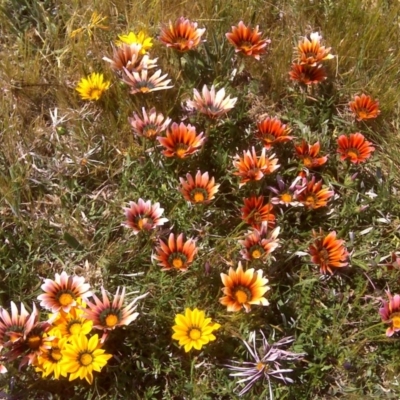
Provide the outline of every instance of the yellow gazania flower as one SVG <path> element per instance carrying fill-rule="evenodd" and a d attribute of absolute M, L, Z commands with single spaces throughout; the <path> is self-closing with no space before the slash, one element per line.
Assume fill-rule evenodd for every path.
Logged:
<path fill-rule="evenodd" d="M 142 31 L 140 31 L 137 35 L 133 32 L 129 32 L 128 34 L 124 35 L 118 35 L 119 40 L 116 41 L 116 44 L 119 46 L 123 44 L 124 43 L 131 45 L 132 44 L 139 44 L 143 47 L 142 48 L 140 52 L 141 54 L 145 54 L 147 50 L 149 50 L 153 45 L 152 40 L 154 40 L 150 37 L 146 36 L 146 34 Z"/>
<path fill-rule="evenodd" d="M 85 379 L 90 385 L 93 381 L 93 371 L 100 372 L 107 362 L 112 356 L 111 354 L 105 354 L 105 350 L 100 348 L 98 335 L 96 334 L 89 339 L 84 335 L 72 336 L 70 344 L 66 344 L 64 348 L 61 352 L 62 356 L 61 365 L 62 370 L 70 374 L 69 381 L 75 380 L 76 378 Z"/>
<path fill-rule="evenodd" d="M 105 91 L 109 88 L 110 82 L 104 80 L 103 74 L 99 73 L 93 73 L 86 78 L 82 78 L 78 84 L 76 88 L 80 95 L 83 100 L 99 100 L 103 93 Z"/>
<path fill-rule="evenodd" d="M 189 352 L 193 347 L 197 350 L 201 349 L 203 345 L 215 340 L 217 338 L 211 333 L 215 330 L 219 329 L 221 325 L 217 323 L 212 323 L 210 318 L 205 318 L 205 312 L 201 311 L 196 308 L 192 310 L 186 307 L 185 314 L 176 314 L 175 321 L 176 325 L 172 327 L 174 333 L 171 338 L 179 341 L 179 345 L 184 346 L 185 352 Z"/>
<path fill-rule="evenodd" d="M 62 311 L 60 312 L 58 317 L 53 324 L 54 326 L 51 332 L 53 331 L 59 331 L 62 337 L 69 337 L 82 334 L 86 335 L 92 331 L 93 325 L 93 321 L 87 319 L 83 317 L 84 310 L 73 307 L 68 314 Z"/>

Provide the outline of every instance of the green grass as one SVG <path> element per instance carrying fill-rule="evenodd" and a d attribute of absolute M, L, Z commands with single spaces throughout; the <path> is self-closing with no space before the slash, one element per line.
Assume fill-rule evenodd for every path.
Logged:
<path fill-rule="evenodd" d="M 18 373 L 18 362 L 6 364 L 9 372 L 0 376 L 1 389 L 15 398 L 40 399 L 238 399 L 235 380 L 222 365 L 233 359 L 247 359 L 241 339 L 247 339 L 250 331 L 262 329 L 270 339 L 294 335 L 293 350 L 307 353 L 302 362 L 294 363 L 293 385 L 272 381 L 276 399 L 398 399 L 399 338 L 387 338 L 378 311 L 386 289 L 399 293 L 399 271 L 383 268 L 381 259 L 399 248 L 399 120 L 399 2 L 379 0 L 373 1 L 284 0 L 240 2 L 236 0 L 192 2 L 143 1 L 136 3 L 121 1 L 69 2 L 8 0 L 0 5 L 2 95 L 0 99 L 0 305 L 9 311 L 10 300 L 30 307 L 40 293 L 43 280 L 63 271 L 84 276 L 98 294 L 102 285 L 113 294 L 120 285 L 127 287 L 128 300 L 140 293 L 150 293 L 139 304 L 139 318 L 129 326 L 113 331 L 104 348 L 114 356 L 91 385 L 80 381 L 42 379 L 31 366 Z M 269 196 L 265 186 L 275 184 L 275 174 L 258 185 L 238 187 L 238 178 L 233 175 L 232 157 L 254 145 L 255 118 L 265 113 L 278 116 L 293 128 L 293 136 L 321 143 L 322 153 L 330 157 L 320 176 L 339 195 L 324 209 L 313 211 L 290 208 L 277 213 L 281 244 L 266 264 L 243 263 L 248 267 L 262 268 L 270 282 L 269 307 L 253 306 L 251 313 L 228 313 L 218 300 L 222 296 L 220 275 L 240 261 L 240 244 L 248 228 L 239 218 L 243 200 L 254 190 Z M 148 142 L 134 139 L 127 118 L 144 107 L 156 109 L 179 123 L 184 114 L 180 103 L 192 96 L 193 89 L 214 83 L 224 87 L 238 102 L 220 125 L 211 124 L 204 118 L 194 115 L 185 120 L 210 135 L 203 151 L 181 162 L 167 159 Z M 101 58 L 111 53 L 111 44 L 119 34 L 143 29 L 155 39 L 151 54 L 159 57 L 158 64 L 173 81 L 174 89 L 132 97 Z M 337 58 L 326 62 L 329 74 L 327 81 L 314 90 L 302 90 L 288 79 L 294 46 L 303 35 L 318 30 Z M 199 307 L 221 325 L 216 341 L 188 354 L 171 338 L 175 315 L 188 307 Z M 312 229 L 335 230 L 350 251 L 350 267 L 323 278 L 308 256 L 299 256 L 296 252 L 307 252 L 312 240 Z M 183 61 L 156 40 L 162 24 L 183 15 L 205 27 L 207 42 L 200 46 L 198 55 L 185 55 Z M 170 231 L 196 238 L 200 252 L 187 273 L 163 272 L 151 258 L 160 235 L 165 241 Z M 241 20 L 256 26 L 272 41 L 270 51 L 259 62 L 249 59 L 236 61 L 224 34 Z M 121 225 L 124 221 L 123 206 L 140 198 L 161 204 L 170 223 L 150 234 L 135 235 Z M 221 186 L 214 202 L 204 207 L 189 207 L 178 190 L 179 178 L 198 169 L 209 172 Z M 348 168 L 335 154 L 338 135 L 360 131 L 378 148 L 371 160 L 361 166 Z M 98 102 L 82 102 L 74 89 L 79 79 L 94 71 L 104 73 L 113 85 Z M 381 115 L 369 123 L 354 123 L 346 107 L 352 97 L 364 91 L 380 101 Z M 277 150 L 283 177 L 290 179 L 297 175 L 298 165 L 290 143 Z M 107 17 L 108 31 L 97 28 L 70 38 L 71 31 L 87 25 L 94 10 Z M 244 398 L 263 398 L 268 395 L 268 385 L 258 382 Z M 51 126 L 50 110 L 67 117 L 60 131 Z M 234 81 L 230 79 L 233 68 L 240 70 Z"/>

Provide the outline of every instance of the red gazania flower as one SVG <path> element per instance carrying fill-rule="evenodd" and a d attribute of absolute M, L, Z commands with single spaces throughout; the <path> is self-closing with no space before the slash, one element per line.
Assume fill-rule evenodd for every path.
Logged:
<path fill-rule="evenodd" d="M 262 179 L 264 175 L 270 174 L 280 167 L 278 163 L 278 159 L 274 158 L 276 154 L 272 154 L 270 157 L 266 157 L 266 148 L 263 148 L 262 152 L 260 157 L 258 158 L 254 147 L 251 148 L 253 150 L 243 151 L 243 159 L 237 154 L 233 162 L 234 166 L 239 170 L 233 174 L 241 177 L 239 187 L 250 181 L 254 181 Z"/>
<path fill-rule="evenodd" d="M 70 276 L 64 271 L 60 274 L 55 273 L 55 280 L 45 279 L 44 284 L 40 287 L 45 293 L 38 296 L 37 298 L 41 301 L 40 305 L 48 310 L 50 310 L 55 313 L 61 310 L 67 313 L 70 311 L 71 307 L 77 306 L 77 301 L 83 300 L 86 301 L 92 294 L 90 290 L 90 284 L 85 283 L 85 277 L 74 276 Z"/>
<path fill-rule="evenodd" d="M 334 195 L 334 191 L 327 188 L 322 188 L 323 181 L 321 180 L 317 182 L 315 180 L 315 176 L 309 181 L 304 177 L 301 185 L 303 188 L 306 184 L 306 188 L 301 191 L 297 196 L 297 200 L 303 204 L 307 208 L 311 209 L 315 209 L 326 206 L 330 198 Z"/>
<path fill-rule="evenodd" d="M 383 322 L 390 325 L 386 331 L 386 336 L 391 337 L 396 332 L 400 332 L 400 295 L 396 294 L 393 297 L 390 292 L 391 291 L 387 291 L 388 299 L 389 297 L 389 302 L 383 301 L 383 307 L 379 309 L 379 313 L 381 317 Z"/>
<path fill-rule="evenodd" d="M 328 272 L 333 275 L 332 268 L 337 268 L 346 267 L 348 264 L 347 260 L 348 254 L 344 240 L 336 239 L 336 231 L 331 232 L 325 237 L 321 228 L 319 234 L 313 231 L 313 235 L 315 239 L 313 244 L 310 245 L 309 250 L 313 264 L 319 265 L 321 273 L 325 274 Z"/>
<path fill-rule="evenodd" d="M 349 103 L 350 108 L 353 113 L 358 121 L 375 118 L 380 114 L 379 105 L 379 101 L 373 100 L 370 96 L 363 94 L 360 96 L 355 96 L 354 100 Z"/>
<path fill-rule="evenodd" d="M 221 278 L 225 287 L 222 289 L 225 296 L 220 299 L 220 303 L 227 306 L 227 311 L 233 312 L 240 311 L 243 307 L 247 313 L 251 311 L 251 305 L 259 305 L 268 306 L 269 304 L 268 300 L 263 295 L 271 288 L 267 286 L 268 279 L 264 278 L 262 269 L 256 271 L 252 268 L 244 272 L 240 261 L 236 270 L 230 267 L 228 274 L 221 273 Z"/>
<path fill-rule="evenodd" d="M 180 190 L 186 200 L 192 203 L 197 204 L 206 204 L 210 202 L 215 196 L 217 192 L 220 185 L 218 183 L 216 186 L 214 178 L 209 178 L 208 171 L 203 174 L 199 171 L 198 171 L 194 179 L 190 173 L 186 174 L 186 182 L 184 178 L 179 178 L 182 186 L 181 186 Z"/>
<path fill-rule="evenodd" d="M 167 129 L 171 121 L 171 118 L 164 118 L 163 114 L 157 114 L 157 113 L 154 107 L 150 110 L 149 115 L 146 112 L 145 108 L 143 106 L 142 111 L 143 117 L 136 113 L 133 114 L 133 118 L 127 118 L 132 127 L 135 134 L 139 136 L 144 137 L 151 139 L 155 139 L 156 136 L 159 135 Z"/>
<path fill-rule="evenodd" d="M 330 54 L 331 48 L 326 48 L 323 46 L 321 46 L 321 42 L 322 36 L 320 36 L 318 32 L 315 32 L 310 35 L 310 41 L 306 36 L 303 41 L 299 42 L 297 48 L 296 48 L 298 56 L 297 61 L 301 64 L 305 64 L 311 66 L 315 66 L 319 63 L 325 60 L 332 59 L 334 56 Z"/>
<path fill-rule="evenodd" d="M 351 162 L 355 164 L 364 162 L 370 157 L 372 153 L 375 149 L 371 142 L 367 141 L 361 133 L 357 132 L 357 133 L 352 134 L 348 137 L 344 135 L 340 136 L 337 141 L 338 145 L 338 152 L 342 161 L 347 159 Z"/>
<path fill-rule="evenodd" d="M 260 230 L 263 222 L 267 222 L 269 227 L 275 227 L 275 216 L 273 213 L 273 205 L 269 203 L 264 204 L 264 197 L 262 196 L 257 197 L 253 196 L 252 197 L 244 199 L 244 206 L 241 210 L 242 214 L 242 218 L 246 223 L 250 225 L 254 228 Z"/>
<path fill-rule="evenodd" d="M 279 239 L 277 239 L 280 231 L 279 227 L 271 231 L 268 230 L 268 223 L 263 223 L 260 230 L 255 229 L 247 234 L 244 240 L 239 240 L 239 243 L 245 248 L 241 250 L 241 254 L 243 258 L 249 261 L 260 259 L 264 259 L 276 249 L 279 245 Z"/>
<path fill-rule="evenodd" d="M 295 145 L 296 155 L 303 163 L 306 168 L 316 168 L 321 166 L 327 162 L 328 156 L 318 157 L 320 149 L 320 145 L 319 141 L 312 145 L 308 144 L 304 139 L 300 145 Z"/>
<path fill-rule="evenodd" d="M 261 121 L 257 122 L 258 132 L 256 133 L 256 137 L 262 140 L 265 148 L 268 150 L 273 146 L 278 143 L 286 142 L 291 140 L 294 138 L 288 135 L 292 130 L 284 124 L 277 118 L 272 118 L 268 117 Z"/>
<path fill-rule="evenodd" d="M 301 64 L 293 63 L 291 69 L 289 73 L 290 79 L 306 85 L 317 84 L 325 80 L 327 77 L 325 69 L 319 65 L 317 66 L 312 66 Z"/>
<path fill-rule="evenodd" d="M 162 42 L 167 46 L 175 49 L 181 52 L 185 52 L 193 49 L 199 45 L 201 41 L 201 37 L 204 33 L 206 29 L 197 29 L 197 23 L 193 23 L 188 19 L 183 18 L 185 17 L 181 17 L 176 20 L 174 24 L 170 21 L 168 26 L 164 26 L 161 31 L 159 39 Z"/>
<path fill-rule="evenodd" d="M 160 261 L 158 265 L 163 266 L 162 270 L 166 270 L 175 269 L 181 271 L 186 271 L 188 267 L 193 261 L 198 249 L 197 248 L 193 239 L 189 239 L 184 243 L 184 238 L 182 233 L 175 239 L 174 233 L 171 233 L 167 243 L 160 239 L 159 245 L 156 249 L 157 255 L 152 255 L 153 259 Z"/>
<path fill-rule="evenodd" d="M 187 126 L 181 122 L 180 125 L 174 122 L 167 131 L 167 137 L 162 137 L 160 136 L 156 138 L 165 149 L 162 153 L 167 157 L 171 157 L 184 158 L 198 151 L 199 151 L 205 140 L 203 132 L 197 135 L 195 127 L 188 124 Z"/>
<path fill-rule="evenodd" d="M 261 39 L 262 33 L 263 32 L 259 32 L 259 25 L 254 30 L 244 25 L 243 21 L 240 21 L 237 27 L 232 25 L 232 32 L 225 33 L 228 40 L 235 48 L 235 53 L 242 53 L 247 56 L 251 56 L 258 60 L 260 59 L 260 55 L 265 54 L 267 50 L 266 47 L 271 43 L 271 39 Z"/>
<path fill-rule="evenodd" d="M 129 202 L 129 208 L 123 208 L 124 211 L 127 218 L 126 222 L 123 225 L 133 230 L 134 234 L 138 234 L 141 230 L 146 230 L 148 231 L 155 228 L 156 226 L 160 226 L 169 220 L 166 218 L 160 218 L 164 211 L 164 209 L 160 208 L 160 204 L 158 202 L 152 205 L 150 199 L 146 202 L 139 197 L 138 203 L 133 202 Z"/>

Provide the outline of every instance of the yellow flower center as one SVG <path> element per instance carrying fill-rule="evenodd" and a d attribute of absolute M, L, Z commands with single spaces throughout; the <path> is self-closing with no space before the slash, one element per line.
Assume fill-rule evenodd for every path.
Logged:
<path fill-rule="evenodd" d="M 175 152 L 177 157 L 182 158 L 185 156 L 187 148 L 187 146 L 183 144 L 179 144 L 176 148 Z"/>
<path fill-rule="evenodd" d="M 369 115 L 369 111 L 368 110 L 363 108 L 363 109 L 358 110 L 357 113 L 359 118 L 362 119 L 367 119 Z"/>
<path fill-rule="evenodd" d="M 74 301 L 74 300 L 73 296 L 69 293 L 62 293 L 59 298 L 58 300 L 61 305 L 63 306 L 67 306 L 71 305 Z"/>
<path fill-rule="evenodd" d="M 91 354 L 87 353 L 83 353 L 82 355 L 81 353 L 79 360 L 80 364 L 84 366 L 88 366 L 88 365 L 92 364 L 93 358 Z"/>
<path fill-rule="evenodd" d="M 139 229 L 142 230 L 144 225 L 146 225 L 147 221 L 147 218 L 142 218 L 144 219 L 140 219 L 137 224 Z"/>
<path fill-rule="evenodd" d="M 148 128 L 143 132 L 145 132 L 145 136 L 149 138 L 151 138 L 157 134 L 157 130 L 153 128 Z"/>
<path fill-rule="evenodd" d="M 30 349 L 38 349 L 42 341 L 42 338 L 39 336 L 32 336 L 28 338 L 27 343 Z"/>
<path fill-rule="evenodd" d="M 195 328 L 194 328 L 190 330 L 189 335 L 190 339 L 194 340 L 198 340 L 201 336 L 201 331 L 199 329 Z"/>
<path fill-rule="evenodd" d="M 314 207 L 316 202 L 316 200 L 314 196 L 312 195 L 310 195 L 306 197 L 305 203 L 310 207 Z"/>
<path fill-rule="evenodd" d="M 72 335 L 77 335 L 81 333 L 82 328 L 82 324 L 78 322 L 75 322 L 69 326 L 69 333 Z"/>
<path fill-rule="evenodd" d="M 55 361 L 59 361 L 62 357 L 62 355 L 59 349 L 55 349 L 51 351 L 51 358 Z"/>
<path fill-rule="evenodd" d="M 237 290 L 234 296 L 237 302 L 241 304 L 243 304 L 247 302 L 248 298 L 248 296 L 246 292 L 242 290 L 238 289 L 240 290 Z"/>
<path fill-rule="evenodd" d="M 390 316 L 390 319 L 392 323 L 393 328 L 398 329 L 400 329 L 400 314 L 397 313 Z"/>
<path fill-rule="evenodd" d="M 92 88 L 89 90 L 88 97 L 90 97 L 92 99 L 96 100 L 100 99 L 100 98 L 102 94 L 102 90 L 97 88 Z"/>
<path fill-rule="evenodd" d="M 281 195 L 281 201 L 283 201 L 285 203 L 290 203 L 292 200 L 292 195 L 288 193 L 285 193 Z"/>
<path fill-rule="evenodd" d="M 348 150 L 347 155 L 352 159 L 357 159 L 359 157 L 359 153 L 355 148 L 354 150 L 353 148 Z"/>
<path fill-rule="evenodd" d="M 238 47 L 243 50 L 246 51 L 250 50 L 253 46 L 252 42 L 244 41 L 240 43 Z"/>
<path fill-rule="evenodd" d="M 312 167 L 313 163 L 312 164 L 312 159 L 309 157 L 304 157 L 303 159 L 303 163 L 305 167 L 310 168 Z"/>
<path fill-rule="evenodd" d="M 178 258 L 174 258 L 172 261 L 172 266 L 173 264 L 174 268 L 181 269 L 183 265 L 183 263 L 182 259 Z"/>
<path fill-rule="evenodd" d="M 259 371 L 261 371 L 268 368 L 269 367 L 265 364 L 261 362 L 258 362 L 256 366 L 256 369 Z"/>
<path fill-rule="evenodd" d="M 113 314 L 109 314 L 105 319 L 106 326 L 112 328 L 110 327 L 114 327 L 119 321 L 119 319 L 117 315 Z"/>
<path fill-rule="evenodd" d="M 146 86 L 140 87 L 140 92 L 144 93 L 148 93 L 150 90 L 150 88 Z"/>
<path fill-rule="evenodd" d="M 252 258 L 257 259 L 259 259 L 260 258 L 262 254 L 260 250 L 261 249 L 257 249 L 253 250 L 251 254 Z"/>
<path fill-rule="evenodd" d="M 202 193 L 198 191 L 195 192 L 197 193 L 195 193 L 193 198 L 194 202 L 198 203 L 199 202 L 203 202 L 205 199 L 203 193 Z"/>

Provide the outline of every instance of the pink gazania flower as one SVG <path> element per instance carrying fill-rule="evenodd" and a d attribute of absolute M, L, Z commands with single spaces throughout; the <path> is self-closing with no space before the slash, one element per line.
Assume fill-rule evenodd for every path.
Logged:
<path fill-rule="evenodd" d="M 190 173 L 186 174 L 186 182 L 184 178 L 179 178 L 182 186 L 181 185 L 180 191 L 183 195 L 186 200 L 192 203 L 197 204 L 206 204 L 210 202 L 215 196 L 217 192 L 220 185 L 218 183 L 216 186 L 214 178 L 209 178 L 208 171 L 203 174 L 198 170 L 194 179 Z"/>
<path fill-rule="evenodd" d="M 270 203 L 276 205 L 280 204 L 287 206 L 291 205 L 292 206 L 302 206 L 303 204 L 297 201 L 297 197 L 300 193 L 306 189 L 306 184 L 298 185 L 298 182 L 303 179 L 299 176 L 293 181 L 289 187 L 285 183 L 280 175 L 278 175 L 277 180 L 278 188 L 270 186 L 266 187 L 278 196 L 271 197 Z"/>
<path fill-rule="evenodd" d="M 277 238 L 281 229 L 278 227 L 271 231 L 268 230 L 268 223 L 262 223 L 260 230 L 256 229 L 253 230 L 248 233 L 244 240 L 239 240 L 239 243 L 245 248 L 240 251 L 243 258 L 249 261 L 260 259 L 264 259 L 276 249 L 279 245 L 279 240 Z"/>
<path fill-rule="evenodd" d="M 256 28 L 252 29 L 244 24 L 241 20 L 237 26 L 232 26 L 232 31 L 225 34 L 228 40 L 235 48 L 235 53 L 241 53 L 247 56 L 253 56 L 256 60 L 260 60 L 260 55 L 265 54 L 267 50 L 267 46 L 271 43 L 271 39 L 261 39 L 262 33 L 263 32 L 259 32 L 259 27 L 257 24 Z"/>
<path fill-rule="evenodd" d="M 318 157 L 320 149 L 320 145 L 319 141 L 312 145 L 311 145 L 304 140 L 303 139 L 301 145 L 295 145 L 296 156 L 302 161 L 303 165 L 307 168 L 317 168 L 323 165 L 327 162 L 328 157 L 326 156 Z"/>
<path fill-rule="evenodd" d="M 395 333 L 400 331 L 400 295 L 396 294 L 393 297 L 390 292 L 391 291 L 386 291 L 389 301 L 383 301 L 382 308 L 379 309 L 379 313 L 381 317 L 383 322 L 390 325 L 386 331 L 386 336 L 391 337 Z"/>
<path fill-rule="evenodd" d="M 154 91 L 164 90 L 174 87 L 172 86 L 167 86 L 171 79 L 166 79 L 167 74 L 161 76 L 161 69 L 157 71 L 149 77 L 147 68 L 142 69 L 140 72 L 134 72 L 130 73 L 127 68 L 124 68 L 124 74 L 122 79 L 127 85 L 131 87 L 130 94 L 143 93 L 148 93 Z"/>
<path fill-rule="evenodd" d="M 325 69 L 321 65 L 313 66 L 293 63 L 291 69 L 289 73 L 290 79 L 306 85 L 317 84 L 325 80 L 327 76 Z"/>
<path fill-rule="evenodd" d="M 311 209 L 315 209 L 320 208 L 326 206 L 330 198 L 334 195 L 334 191 L 327 188 L 322 188 L 323 183 L 322 179 L 316 183 L 316 178 L 314 175 L 309 182 L 307 178 L 303 178 L 301 187 L 307 186 L 297 195 L 297 200 L 303 204 L 306 208 Z"/>
<path fill-rule="evenodd" d="M 214 119 L 221 117 L 234 107 L 234 106 L 238 98 L 233 98 L 231 99 L 229 95 L 225 97 L 225 89 L 223 88 L 216 92 L 213 84 L 210 91 L 207 87 L 208 86 L 204 85 L 201 94 L 194 88 L 194 100 L 187 100 L 187 107 L 190 111 L 194 109 L 201 113 L 206 115 Z"/>
<path fill-rule="evenodd" d="M 170 21 L 168 26 L 165 26 L 162 28 L 159 40 L 167 46 L 172 48 L 180 52 L 185 52 L 193 49 L 199 45 L 201 41 L 201 37 L 204 33 L 206 29 L 197 29 L 197 23 L 191 21 L 182 17 L 181 17 L 176 20 L 174 24 Z"/>
<path fill-rule="evenodd" d="M 41 287 L 45 293 L 38 296 L 37 298 L 41 301 L 40 305 L 48 310 L 50 310 L 55 313 L 61 310 L 67 313 L 70 311 L 71 307 L 77 306 L 77 301 L 80 299 L 86 301 L 92 294 L 90 290 L 90 284 L 85 283 L 85 277 L 74 276 L 70 276 L 64 271 L 60 274 L 55 273 L 55 280 L 45 279 L 44 283 Z"/>
<path fill-rule="evenodd" d="M 337 141 L 338 145 L 338 152 L 342 161 L 347 160 L 354 164 L 363 163 L 369 158 L 370 158 L 375 149 L 371 142 L 367 141 L 365 137 L 361 133 L 357 132 L 349 136 L 343 135 L 339 136 Z"/>
<path fill-rule="evenodd" d="M 101 288 L 102 296 L 102 301 L 94 294 L 93 295 L 94 302 L 88 301 L 86 303 L 88 308 L 84 310 L 84 317 L 93 322 L 93 327 L 104 331 L 104 334 L 101 340 L 102 344 L 104 342 L 109 332 L 119 326 L 128 325 L 138 317 L 139 313 L 134 312 L 137 307 L 136 302 L 148 295 L 148 292 L 136 298 L 127 306 L 123 307 L 126 288 L 124 286 L 120 294 L 120 288 L 119 286 L 111 304 L 104 287 Z"/>
<path fill-rule="evenodd" d="M 276 222 L 276 218 L 273 212 L 273 205 L 269 203 L 264 203 L 264 197 L 262 196 L 257 197 L 253 196 L 252 197 L 244 199 L 244 206 L 241 210 L 243 220 L 254 228 L 260 230 L 263 222 L 267 222 L 270 227 L 274 227 Z"/>
<path fill-rule="evenodd" d="M 239 188 L 245 184 L 250 181 L 256 181 L 262 179 L 264 175 L 270 174 L 280 167 L 278 163 L 278 159 L 274 158 L 276 154 L 273 154 L 266 158 L 266 150 L 264 147 L 259 158 L 257 157 L 256 152 L 254 147 L 251 148 L 253 150 L 243 151 L 243 159 L 238 155 L 235 156 L 235 160 L 233 162 L 234 166 L 238 169 L 238 172 L 234 172 L 234 175 L 241 177 Z"/>
<path fill-rule="evenodd" d="M 153 259 L 160 261 L 158 264 L 163 267 L 163 271 L 174 269 L 181 271 L 186 271 L 188 267 L 193 261 L 198 250 L 196 246 L 195 241 L 191 238 L 184 242 L 184 237 L 181 233 L 175 240 L 175 235 L 171 232 L 167 243 L 160 239 L 159 241 L 159 245 L 156 249 L 157 255 L 152 256 Z"/>
<path fill-rule="evenodd" d="M 150 111 L 148 116 L 144 107 L 142 107 L 142 111 L 143 117 L 136 113 L 133 113 L 133 118 L 127 118 L 132 127 L 134 132 L 137 136 L 144 137 L 151 139 L 155 139 L 157 135 L 159 135 L 167 129 L 171 121 L 170 117 L 165 119 L 162 113 L 157 114 L 156 110 L 153 106 Z"/>
<path fill-rule="evenodd" d="M 153 229 L 157 226 L 161 226 L 168 221 L 168 219 L 160 216 L 164 213 L 164 208 L 160 208 L 160 204 L 157 202 L 152 205 L 150 200 L 146 201 L 146 202 L 139 197 L 138 203 L 132 202 L 134 201 L 129 202 L 129 208 L 123 208 L 127 219 L 123 225 L 127 227 L 132 229 L 134 234 L 138 234 L 142 230 L 148 231 Z"/>
<path fill-rule="evenodd" d="M 258 132 L 256 133 L 256 137 L 262 140 L 264 147 L 268 150 L 272 147 L 279 143 L 287 142 L 294 138 L 288 134 L 292 131 L 277 118 L 272 118 L 268 117 L 258 122 L 257 121 Z"/>
<path fill-rule="evenodd" d="M 171 157 L 184 158 L 199 151 L 205 140 L 203 131 L 197 135 L 195 126 L 187 125 L 181 122 L 179 125 L 177 123 L 173 123 L 167 131 L 166 137 L 157 136 L 157 139 L 165 149 L 161 152 L 167 157 Z"/>

